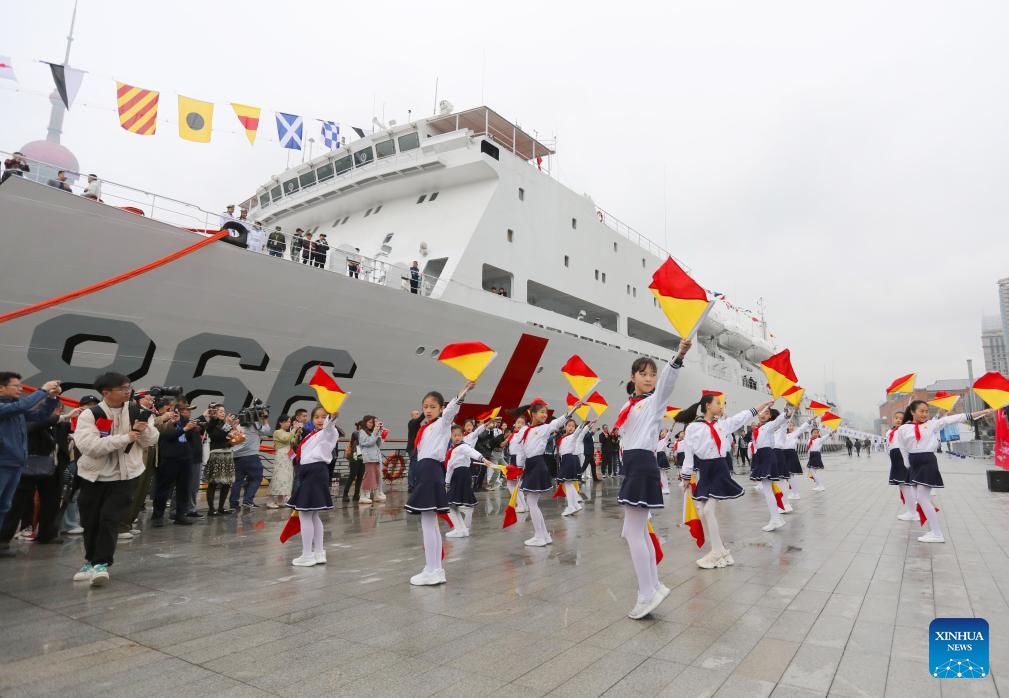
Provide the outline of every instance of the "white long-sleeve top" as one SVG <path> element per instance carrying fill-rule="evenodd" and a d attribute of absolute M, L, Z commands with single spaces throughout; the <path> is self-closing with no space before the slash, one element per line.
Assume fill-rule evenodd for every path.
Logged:
<path fill-rule="evenodd" d="M 527 428 L 524 434 L 519 438 L 521 447 L 523 447 L 526 460 L 544 454 L 551 434 L 562 428 L 569 418 L 569 415 L 565 414 L 547 423 Z"/>
<path fill-rule="evenodd" d="M 941 418 L 935 417 L 921 424 L 907 423 L 899 427 L 894 442 L 899 440 L 902 451 L 908 454 L 919 453 L 935 453 L 940 443 L 940 432 L 943 427 L 952 424 L 967 422 L 967 415 L 962 413 L 955 415 L 948 415 Z M 916 438 L 915 429 L 917 425 L 921 439 Z"/>
<path fill-rule="evenodd" d="M 558 455 L 572 455 L 577 452 L 579 453 L 584 450 L 584 445 L 582 441 L 588 423 L 580 425 L 572 434 L 560 437 L 560 442 L 558 450 Z"/>
<path fill-rule="evenodd" d="M 433 459 L 439 462 L 444 462 L 448 446 L 449 446 L 451 429 L 454 417 L 459 413 L 460 402 L 456 396 L 446 405 L 440 418 L 428 424 L 421 437 L 417 450 L 417 460 Z"/>
<path fill-rule="evenodd" d="M 783 440 L 784 444 L 781 448 L 793 450 L 797 450 L 797 447 L 803 434 L 810 428 L 812 424 L 811 420 L 807 420 L 796 428 L 793 432 L 789 433 L 784 429 L 781 431 L 786 431 Z"/>
<path fill-rule="evenodd" d="M 816 452 L 820 452 L 825 439 L 831 434 L 831 430 L 827 428 L 823 428 L 819 437 L 810 440 L 808 447 L 808 451 L 811 453 Z"/>
<path fill-rule="evenodd" d="M 757 432 L 756 437 L 753 441 L 755 451 L 765 447 L 777 448 L 775 440 L 775 433 L 783 427 L 787 420 L 786 412 L 782 411 L 777 418 L 756 427 Z"/>
<path fill-rule="evenodd" d="M 714 425 L 721 442 L 720 449 L 716 444 L 708 424 L 703 420 L 697 420 L 686 427 L 685 434 L 680 446 L 684 453 L 684 462 L 681 469 L 681 473 L 688 478 L 692 472 L 694 465 L 693 461 L 694 457 L 705 460 L 714 459 L 725 455 L 731 447 L 731 435 L 740 428 L 750 422 L 756 415 L 756 411 L 751 408 L 730 417 L 719 420 Z"/>
<path fill-rule="evenodd" d="M 515 457 L 515 465 L 520 468 L 524 468 L 526 458 L 524 449 L 521 440 L 522 436 L 528 427 L 526 426 L 515 432 L 513 434 L 508 443 L 508 451 L 510 455 Z"/>
<path fill-rule="evenodd" d="M 315 431 L 301 444 L 300 463 L 324 462 L 329 463 L 333 456 L 333 452 L 339 438 L 339 433 L 337 429 L 337 420 L 327 416 L 322 428 Z"/>
<path fill-rule="evenodd" d="M 450 483 L 453 472 L 456 468 L 463 467 L 469 467 L 471 461 L 483 461 L 483 457 L 475 448 L 464 442 L 460 442 L 458 445 L 452 446 L 451 455 L 446 466 L 446 476 L 445 480 L 446 484 Z"/>
<path fill-rule="evenodd" d="M 635 450 L 645 450 L 654 451 L 658 438 L 661 422 L 664 417 L 667 405 L 677 380 L 679 368 L 668 362 L 660 373 L 654 390 L 652 394 L 639 400 L 630 408 L 625 421 L 620 428 L 621 445 L 622 451 Z"/>
<path fill-rule="evenodd" d="M 898 427 L 893 427 L 886 433 L 887 451 L 897 449 L 901 449 L 901 442 L 897 437 Z"/>
<path fill-rule="evenodd" d="M 663 437 L 659 438 L 656 448 L 656 453 L 663 451 L 669 452 L 668 451 L 672 437 L 672 432 L 670 431 Z"/>
<path fill-rule="evenodd" d="M 479 437 L 486 429 L 485 425 L 481 424 L 474 429 L 470 434 L 466 435 L 463 439 L 463 443 L 474 447 Z"/>

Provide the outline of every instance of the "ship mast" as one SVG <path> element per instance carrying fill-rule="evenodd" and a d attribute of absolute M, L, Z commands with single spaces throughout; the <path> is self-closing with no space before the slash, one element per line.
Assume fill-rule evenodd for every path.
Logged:
<path fill-rule="evenodd" d="M 54 90 L 50 96 L 51 108 L 50 122 L 47 131 L 46 140 L 55 143 L 60 143 L 63 121 L 66 110 L 57 90 Z M 67 41 L 64 61 L 64 65 L 69 65 L 69 61 L 77 10 L 77 0 L 75 1 L 69 33 L 67 37 Z"/>

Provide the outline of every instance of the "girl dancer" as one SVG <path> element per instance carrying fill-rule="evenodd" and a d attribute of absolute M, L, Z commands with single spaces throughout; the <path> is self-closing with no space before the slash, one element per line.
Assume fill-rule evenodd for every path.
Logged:
<path fill-rule="evenodd" d="M 278 509 L 292 493 L 293 479 L 293 466 L 290 458 L 292 445 L 300 441 L 301 425 L 293 421 L 290 416 L 285 414 L 279 418 L 273 436 L 275 454 L 272 473 L 269 485 L 269 500 L 266 506 L 271 509 Z"/>
<path fill-rule="evenodd" d="M 811 433 L 811 437 L 808 444 L 808 449 L 809 457 L 807 466 L 815 484 L 813 488 L 814 491 L 824 491 L 825 487 L 823 486 L 820 474 L 824 467 L 820 451 L 822 447 L 823 441 L 829 434 L 831 430 L 824 428 L 822 431 L 818 428 L 814 428 Z"/>
<path fill-rule="evenodd" d="M 662 428 L 659 433 L 659 438 L 656 451 L 656 457 L 660 472 L 661 491 L 663 495 L 670 494 L 668 474 L 671 466 L 669 462 L 668 455 L 669 441 L 672 435 L 670 429 Z"/>
<path fill-rule="evenodd" d="M 525 454 L 520 442 L 526 428 L 526 419 L 522 416 L 517 416 L 513 424 L 512 431 L 505 444 L 509 458 L 506 476 L 506 485 L 510 496 L 518 485 L 525 466 Z M 520 489 L 516 503 L 516 513 L 523 513 L 527 511 L 524 494 Z"/>
<path fill-rule="evenodd" d="M 914 521 L 919 519 L 916 512 L 915 487 L 910 483 L 909 474 L 900 442 L 896 437 L 897 431 L 904 421 L 904 415 L 901 411 L 893 415 L 892 426 L 886 435 L 887 446 L 891 465 L 889 475 L 889 484 L 898 486 L 904 500 L 906 511 L 897 516 L 900 521 Z"/>
<path fill-rule="evenodd" d="M 789 423 L 784 438 L 782 452 L 788 477 L 785 481 L 788 487 L 787 499 L 800 499 L 797 488 L 791 482 L 793 474 L 801 477 L 803 473 L 801 463 L 797 451 L 797 447 L 799 440 L 806 431 L 812 427 L 812 420 L 807 420 L 797 428 L 794 424 Z M 790 512 L 793 508 L 786 502 L 786 512 Z"/>
<path fill-rule="evenodd" d="M 594 422 L 585 422 L 577 428 L 574 420 L 569 419 L 564 426 L 564 433 L 557 438 L 557 452 L 560 457 L 558 480 L 563 483 L 567 505 L 561 516 L 570 516 L 583 508 L 575 484 L 581 480 L 581 464 L 578 453 L 584 450 L 583 436 Z"/>
<path fill-rule="evenodd" d="M 287 506 L 298 511 L 301 529 L 302 555 L 292 561 L 293 565 L 307 567 L 326 563 L 326 554 L 323 542 L 323 525 L 318 511 L 334 508 L 330 491 L 328 464 L 332 459 L 339 436 L 336 424 L 336 414 L 327 414 L 325 408 L 318 406 L 313 411 L 311 417 L 314 428 L 313 432 L 301 442 L 298 448 L 298 470 L 299 486 L 289 500 Z"/>
<path fill-rule="evenodd" d="M 784 518 L 780 515 L 771 483 L 780 479 L 780 472 L 773 446 L 776 432 L 783 427 L 789 416 L 787 408 L 780 414 L 776 409 L 762 410 L 757 416 L 759 424 L 754 429 L 754 450 L 752 459 L 750 480 L 757 482 L 764 495 L 770 515 L 769 522 L 761 529 L 768 533 L 784 526 Z"/>
<path fill-rule="evenodd" d="M 655 451 L 659 429 L 685 355 L 691 346 L 690 340 L 682 339 L 677 354 L 657 376 L 657 366 L 651 358 L 639 357 L 631 365 L 631 380 L 626 387 L 630 397 L 619 413 L 614 426 L 622 436 L 624 452 L 623 461 L 625 475 L 617 501 L 624 506 L 624 519 L 622 535 L 627 541 L 638 584 L 637 602 L 628 615 L 632 619 L 643 618 L 658 606 L 669 594 L 669 589 L 659 582 L 654 548 L 647 531 L 649 510 L 664 506 Z"/>
<path fill-rule="evenodd" d="M 445 572 L 442 566 L 442 541 L 437 522 L 437 512 L 449 512 L 449 503 L 445 488 L 443 463 L 446 456 L 446 447 L 449 441 L 452 423 L 467 392 L 476 385 L 472 381 L 466 383 L 457 396 L 446 405 L 443 396 L 437 391 L 430 391 L 422 401 L 423 419 L 415 439 L 418 475 L 415 486 L 404 507 L 411 514 L 420 514 L 426 565 L 421 572 L 410 579 L 411 584 L 417 586 L 442 584 L 446 582 Z"/>
<path fill-rule="evenodd" d="M 915 400 L 910 403 L 903 416 L 904 423 L 898 428 L 897 435 L 895 440 L 899 439 L 901 447 L 908 455 L 909 482 L 915 486 L 916 502 L 923 510 L 931 530 L 917 539 L 921 542 L 930 543 L 945 543 L 936 512 L 931 502 L 932 490 L 944 487 L 935 453 L 939 445 L 939 433 L 945 425 L 968 422 L 968 415 L 964 413 L 929 419 L 929 406 L 925 401 Z M 973 420 L 992 414 L 994 410 L 988 409 L 972 413 L 969 418 Z"/>
<path fill-rule="evenodd" d="M 535 536 L 525 541 L 525 545 L 531 547 L 542 547 L 552 543 L 552 539 L 547 530 L 544 518 L 538 504 L 538 500 L 542 494 L 553 490 L 553 483 L 544 454 L 551 434 L 562 428 L 570 418 L 571 413 L 583 404 L 580 400 L 572 407 L 571 411 L 547 423 L 547 403 L 537 398 L 527 409 L 530 415 L 529 425 L 519 438 L 519 446 L 524 448 L 525 466 L 520 486 L 525 496 Z"/>
<path fill-rule="evenodd" d="M 470 465 L 472 461 L 480 462 L 487 466 L 492 466 L 463 436 L 463 428 L 457 425 L 451 425 L 451 445 L 446 456 L 446 471 L 445 482 L 448 487 L 448 501 L 451 509 L 449 515 L 453 522 L 454 528 L 446 534 L 446 538 L 457 538 L 468 537 L 470 533 L 473 510 L 477 502 L 473 489 Z"/>
<path fill-rule="evenodd" d="M 682 486 L 687 493 L 693 471 L 697 473 L 697 482 L 692 498 L 699 503 L 705 536 L 711 545 L 710 551 L 695 563 L 704 570 L 735 564 L 731 555 L 721 540 L 715 509 L 717 500 L 738 498 L 744 494 L 743 488 L 732 478 L 726 454 L 731 445 L 731 435 L 738 429 L 769 408 L 773 401 L 758 406 L 717 422 L 715 418 L 724 416 L 724 403 L 715 394 L 705 394 L 701 400 L 678 414 L 674 421 L 688 424 L 685 431 L 683 452 L 684 458 L 680 473 Z"/>

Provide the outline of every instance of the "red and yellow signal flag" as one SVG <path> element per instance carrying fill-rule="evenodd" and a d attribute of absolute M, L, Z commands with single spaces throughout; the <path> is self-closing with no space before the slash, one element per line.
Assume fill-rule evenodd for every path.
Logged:
<path fill-rule="evenodd" d="M 317 366 L 314 374 L 308 384 L 315 389 L 319 402 L 327 412 L 332 413 L 338 412 L 343 402 L 349 393 L 342 390 L 335 381 L 321 366 Z"/>
<path fill-rule="evenodd" d="M 664 415 L 664 419 L 669 420 L 675 419 L 675 418 L 682 410 L 681 408 L 667 405 L 666 410 Z"/>
<path fill-rule="evenodd" d="M 597 391 L 594 391 L 585 401 L 596 413 L 598 417 L 601 417 L 604 412 L 608 409 L 608 404 L 604 397 Z"/>
<path fill-rule="evenodd" d="M 774 495 L 777 506 L 780 509 L 784 509 L 783 493 L 776 481 L 772 481 L 772 491 Z"/>
<path fill-rule="evenodd" d="M 476 341 L 449 344 L 443 348 L 439 355 L 438 360 L 459 372 L 469 381 L 476 381 L 491 361 L 496 357 L 497 353 L 485 344 Z"/>
<path fill-rule="evenodd" d="M 655 551 L 656 565 L 662 562 L 664 556 L 660 541 L 652 525 L 651 515 L 649 515 L 647 522 L 647 530 Z"/>
<path fill-rule="evenodd" d="M 159 96 L 158 91 L 144 89 L 123 83 L 117 81 L 117 106 L 121 127 L 129 132 L 141 135 L 154 135 L 156 130 Z"/>
<path fill-rule="evenodd" d="M 991 371 L 982 376 L 974 383 L 973 388 L 974 392 L 992 409 L 998 409 L 1009 404 L 1009 380 L 999 372 Z"/>
<path fill-rule="evenodd" d="M 575 414 L 583 421 L 587 420 L 591 408 L 588 404 L 584 404 L 575 410 Z M 579 398 L 569 392 L 566 396 L 566 403 L 569 410 L 579 401 Z"/>
<path fill-rule="evenodd" d="M 516 486 L 512 492 L 508 503 L 505 510 L 504 518 L 502 528 L 507 528 L 513 525 L 517 522 L 517 517 L 516 506 L 518 494 L 520 490 L 520 487 Z"/>
<path fill-rule="evenodd" d="M 660 307 L 673 327 L 681 337 L 690 339 L 714 303 L 708 299 L 707 292 L 688 275 L 670 256 L 655 272 L 649 286 L 656 298 Z"/>
<path fill-rule="evenodd" d="M 297 511 L 293 510 L 280 534 L 280 542 L 284 543 L 292 537 L 300 533 L 301 529 L 299 516 Z"/>
<path fill-rule="evenodd" d="M 915 372 L 895 379 L 886 389 L 886 394 L 889 396 L 895 395 L 901 393 L 911 393 L 914 389 L 914 383 L 916 376 Z"/>
<path fill-rule="evenodd" d="M 832 412 L 826 411 L 820 418 L 822 424 L 826 427 L 836 430 L 842 421 L 842 418 Z"/>
<path fill-rule="evenodd" d="M 703 524 L 691 495 L 696 486 L 696 474 L 691 474 L 690 490 L 684 492 L 684 522 L 688 528 L 690 535 L 694 538 L 698 548 L 703 547 L 705 540 Z"/>
<path fill-rule="evenodd" d="M 797 407 L 801 401 L 804 394 L 804 389 L 797 385 L 794 385 L 784 392 L 782 396 L 786 401 L 794 407 Z"/>
<path fill-rule="evenodd" d="M 499 406 L 484 412 L 477 416 L 476 421 L 481 422 L 496 419 L 500 413 L 501 407 Z"/>
<path fill-rule="evenodd" d="M 568 360 L 561 368 L 562 373 L 569 383 L 578 398 L 582 398 L 597 386 L 599 382 L 599 377 L 578 355 L 572 355 Z"/>
<path fill-rule="evenodd" d="M 959 399 L 959 395 L 943 391 L 938 391 L 932 400 L 926 401 L 929 405 L 945 411 L 951 411 Z"/>
<path fill-rule="evenodd" d="M 254 144 L 258 131 L 261 112 L 261 108 L 235 103 L 230 103 L 240 123 L 245 131 L 245 134 L 250 144 Z"/>
<path fill-rule="evenodd" d="M 797 383 L 797 378 L 791 364 L 790 357 L 790 350 L 786 349 L 761 362 L 760 366 L 765 374 L 772 393 L 772 397 L 776 399 L 782 396 L 786 391 Z"/>
<path fill-rule="evenodd" d="M 811 411 L 819 417 L 830 411 L 830 407 L 816 401 L 811 401 L 808 407 L 810 411 Z"/>

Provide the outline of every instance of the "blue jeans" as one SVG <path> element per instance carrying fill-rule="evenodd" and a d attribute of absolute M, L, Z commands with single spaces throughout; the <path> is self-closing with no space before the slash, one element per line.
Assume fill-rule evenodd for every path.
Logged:
<path fill-rule="evenodd" d="M 246 491 L 243 503 L 249 505 L 253 503 L 254 497 L 260 486 L 263 475 L 263 465 L 258 455 L 235 457 L 235 481 L 230 494 L 230 504 L 233 509 L 237 507 L 241 488 L 245 485 Z"/>
<path fill-rule="evenodd" d="M 0 466 L 0 526 L 2 526 L 5 517 L 11 508 L 14 495 L 21 477 L 22 467 L 14 467 Z"/>

